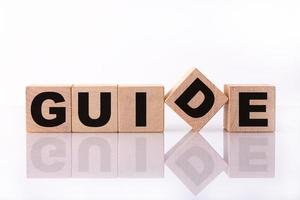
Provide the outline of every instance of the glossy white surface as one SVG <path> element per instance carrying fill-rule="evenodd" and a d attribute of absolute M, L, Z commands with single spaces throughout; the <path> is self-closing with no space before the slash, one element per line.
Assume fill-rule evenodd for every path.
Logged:
<path fill-rule="evenodd" d="M 0 89 L 1 93 L 0 108 L 0 199 L 38 199 L 98 199 L 138 199 L 185 200 L 190 199 L 267 200 L 300 200 L 300 98 L 299 87 L 300 61 L 299 57 L 300 47 L 300 0 L 185 0 L 153 0 L 149 1 L 133 0 L 25 0 L 0 0 Z M 89 178 L 27 179 L 25 116 L 25 86 L 31 84 L 164 84 L 166 93 L 190 67 L 196 67 L 222 90 L 224 84 L 231 83 L 257 84 L 264 83 L 276 85 L 277 129 L 275 136 L 275 178 L 229 178 L 224 171 L 195 197 L 168 167 L 164 167 L 164 178 L 111 178 L 107 179 Z M 167 152 L 190 131 L 190 127 L 166 106 L 164 142 L 164 151 Z M 223 156 L 223 118 L 221 111 L 211 119 L 201 132 L 203 136 L 219 155 Z M 91 153 L 97 158 L 98 150 L 94 147 Z M 254 164 L 267 164 L 262 160 L 256 160 Z M 46 155 L 52 147 L 48 147 L 43 151 Z M 134 171 L 127 171 L 126 176 L 132 175 Z M 130 167 L 135 162 L 123 163 Z"/>
<path fill-rule="evenodd" d="M 164 168 L 164 178 L 112 178 L 108 179 L 98 178 L 52 178 L 48 179 L 40 178 L 27 178 L 26 173 L 26 138 L 24 114 L 24 109 L 20 107 L 10 107 L 2 111 L 3 130 L 1 134 L 0 147 L 0 154 L 1 158 L 0 163 L 1 168 L 0 175 L 0 184 L 1 190 L 0 197 L 4 199 L 52 199 L 54 198 L 65 199 L 73 198 L 78 199 L 153 199 L 262 199 L 299 199 L 300 195 L 300 159 L 298 159 L 300 150 L 300 127 L 299 120 L 296 120 L 297 115 L 300 111 L 299 107 L 278 107 L 277 130 L 275 134 L 275 178 L 229 178 L 227 174 L 223 172 L 209 183 L 197 196 L 190 192 L 175 174 L 167 167 Z M 166 121 L 166 130 L 164 134 L 164 147 L 165 153 L 169 150 L 189 132 L 189 129 L 181 119 L 177 117 L 170 112 L 167 112 Z M 213 119 L 204 129 L 201 133 L 203 137 L 218 154 L 223 157 L 223 147 L 222 112 L 220 112 Z M 263 156 L 262 159 L 251 161 L 254 164 L 263 165 L 267 163 Z M 48 145 L 43 152 L 47 154 L 52 149 Z M 97 155 L 97 147 L 90 153 Z M 260 152 L 266 148 L 253 149 Z"/>

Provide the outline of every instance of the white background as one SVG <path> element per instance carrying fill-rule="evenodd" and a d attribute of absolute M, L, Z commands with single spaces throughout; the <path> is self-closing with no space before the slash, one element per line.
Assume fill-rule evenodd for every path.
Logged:
<path fill-rule="evenodd" d="M 229 180 L 224 173 L 198 197 L 241 198 L 248 197 L 280 199 L 300 199 L 300 190 L 299 156 L 300 150 L 299 106 L 300 98 L 299 92 L 300 64 L 300 2 L 296 0 L 233 0 L 229 1 L 215 0 L 187 0 L 183 1 L 157 0 L 145 1 L 141 0 L 77 1 L 53 0 L 49 1 L 41 0 L 31 1 L 0 0 L 0 104 L 2 108 L 1 124 L 4 128 L 1 134 L 0 197 L 22 199 L 29 199 L 41 197 L 57 198 L 62 197 L 70 198 L 75 197 L 82 198 L 86 196 L 99 199 L 116 198 L 182 199 L 195 198 L 166 168 L 166 178 L 159 180 L 50 180 L 30 181 L 25 178 L 25 117 L 24 113 L 25 97 L 25 86 L 31 84 L 52 84 L 151 83 L 163 84 L 167 92 L 190 67 L 196 67 L 221 89 L 225 83 L 267 83 L 276 85 L 278 110 L 277 114 L 278 136 L 276 140 L 279 168 L 279 175 L 273 180 L 248 180 L 247 185 L 239 180 Z M 166 108 L 166 122 L 165 147 L 166 151 L 190 129 L 171 109 Z M 207 124 L 204 130 L 208 136 L 212 132 L 222 132 L 222 114 L 221 112 Z M 223 142 L 217 137 L 210 141 L 217 144 L 215 148 L 221 148 Z M 171 131 L 183 131 L 176 134 Z"/>

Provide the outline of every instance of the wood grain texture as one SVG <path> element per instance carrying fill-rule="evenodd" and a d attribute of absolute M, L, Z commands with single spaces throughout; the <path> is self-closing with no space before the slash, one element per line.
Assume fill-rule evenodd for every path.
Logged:
<path fill-rule="evenodd" d="M 117 85 L 74 85 L 72 88 L 72 132 L 96 132 L 101 133 L 114 132 L 118 132 L 118 124 L 117 111 L 118 113 L 117 104 Z M 89 107 L 88 114 L 91 119 L 98 119 L 101 115 L 101 102 L 100 93 L 110 93 L 111 96 L 110 111 L 111 112 L 109 120 L 105 125 L 97 127 L 93 127 L 83 124 L 80 120 L 78 112 L 78 93 L 88 93 L 89 100 L 88 107 Z"/>
<path fill-rule="evenodd" d="M 71 132 L 71 85 L 69 86 L 63 85 L 51 86 L 35 85 L 31 85 L 33 86 L 28 86 L 26 89 L 26 126 L 27 132 L 39 132 L 43 133 L 44 132 L 48 133 L 57 132 Z M 60 125 L 53 127 L 47 127 L 41 126 L 34 121 L 32 117 L 31 108 L 32 102 L 34 98 L 38 95 L 44 92 L 56 92 L 63 96 L 64 100 L 64 102 L 56 103 L 52 100 L 46 100 L 43 102 L 41 110 L 42 110 L 42 114 L 45 119 L 52 119 L 56 117 L 56 114 L 50 114 L 48 110 L 52 107 L 64 107 L 65 109 L 65 122 Z"/>
<path fill-rule="evenodd" d="M 164 87 L 160 85 L 118 85 L 118 128 L 119 132 L 163 132 L 164 130 Z M 146 122 L 145 126 L 137 126 L 136 123 L 137 119 L 136 110 L 136 93 L 146 93 L 146 118 L 145 122 Z"/>
<path fill-rule="evenodd" d="M 229 132 L 275 132 L 275 86 L 262 84 L 263 85 L 255 85 L 229 84 L 225 84 L 224 87 L 224 92 L 229 98 L 228 102 L 225 106 L 224 113 L 224 128 Z M 267 93 L 267 99 L 263 100 L 264 99 L 256 100 L 250 100 L 250 105 L 266 105 L 266 112 L 250 112 L 250 119 L 268 119 L 268 125 L 263 127 L 261 126 L 239 126 L 239 93 L 254 93 Z"/>
<path fill-rule="evenodd" d="M 228 99 L 223 93 L 196 68 L 192 68 L 192 69 L 188 71 L 178 83 L 169 91 L 165 97 L 165 103 L 172 109 L 185 121 L 191 126 L 194 131 L 198 131 L 204 127 L 207 123 L 222 107 L 226 103 Z M 215 98 L 214 104 L 210 110 L 204 116 L 200 117 L 192 117 L 182 110 L 175 102 L 182 94 L 196 79 L 200 79 L 212 92 Z M 195 108 L 202 104 L 205 98 L 202 92 L 198 92 L 190 101 L 188 104 L 190 107 Z"/>

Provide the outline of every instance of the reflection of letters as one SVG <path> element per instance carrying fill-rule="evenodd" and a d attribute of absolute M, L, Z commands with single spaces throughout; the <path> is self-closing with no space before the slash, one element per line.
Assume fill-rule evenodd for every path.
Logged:
<path fill-rule="evenodd" d="M 203 148 L 194 146 L 185 152 L 177 159 L 176 163 L 186 174 L 193 182 L 196 185 L 200 185 L 203 181 L 203 180 L 207 179 L 210 174 L 212 173 L 214 165 L 214 163 L 211 157 L 208 152 L 206 152 Z M 192 164 L 198 163 L 196 164 L 197 168 Z M 193 160 L 192 162 L 190 161 Z"/>
<path fill-rule="evenodd" d="M 52 133 L 50 134 L 36 134 L 32 133 L 27 135 L 27 176 L 34 178 L 62 178 L 71 176 L 71 134 Z"/>
<path fill-rule="evenodd" d="M 267 138 L 240 138 L 239 142 L 239 146 L 240 150 L 239 157 L 240 162 L 239 163 L 239 169 L 242 171 L 266 171 L 267 169 L 266 156 L 267 158 L 266 152 L 262 150 L 260 151 L 254 151 L 256 152 L 251 151 L 251 147 L 254 146 L 266 146 L 268 143 Z M 261 160 L 265 162 L 262 164 L 256 164 L 252 163 L 256 160 Z"/>
<path fill-rule="evenodd" d="M 186 185 L 189 190 L 195 194 L 197 194 L 203 189 L 217 176 L 223 171 L 225 170 L 227 166 L 223 159 L 219 155 L 208 143 L 199 133 L 190 132 L 185 136 L 172 148 L 168 152 L 165 156 L 166 161 L 165 162 L 166 164 L 177 177 Z"/>
<path fill-rule="evenodd" d="M 100 170 L 106 172 L 111 170 L 111 147 L 107 141 L 101 138 L 89 137 L 84 140 L 79 144 L 78 151 L 78 158 L 79 162 L 78 165 L 79 171 L 88 171 L 91 158 L 90 159 L 89 153 L 90 149 L 94 147 L 97 148 L 98 152 L 100 152 L 99 156 L 100 160 L 99 166 L 100 164 Z"/>
<path fill-rule="evenodd" d="M 78 178 L 111 178 L 117 176 L 117 134 L 113 133 L 83 133 L 85 134 L 79 133 L 73 134 L 72 139 L 72 176 Z"/>
<path fill-rule="evenodd" d="M 144 178 L 163 177 L 164 171 L 164 135 L 160 133 L 126 133 L 119 135 L 116 133 L 77 133 L 69 134 L 53 133 L 49 134 L 45 133 L 43 134 L 28 134 L 27 139 L 27 155 L 28 177 L 65 177 L 70 176 L 78 178 L 104 178 L 125 177 L 130 178 L 134 177 L 139 178 Z"/>
<path fill-rule="evenodd" d="M 227 172 L 230 177 L 235 178 L 251 178 L 270 177 L 274 177 L 275 169 L 275 133 L 238 133 L 232 134 L 225 132 L 224 135 L 224 156 L 228 164 L 228 168 Z"/>
<path fill-rule="evenodd" d="M 120 177 L 131 178 L 154 178 L 163 177 L 164 171 L 164 141 L 163 139 L 164 135 L 160 133 L 123 133 L 119 135 L 118 158 L 118 164 L 119 168 L 118 171 Z"/>
<path fill-rule="evenodd" d="M 56 138 L 51 138 L 46 137 L 48 138 L 43 138 L 39 140 L 34 144 L 33 145 L 31 150 L 32 162 L 35 167 L 40 170 L 46 172 L 55 172 L 62 169 L 63 168 L 65 164 L 63 161 L 59 161 L 59 158 L 62 158 L 66 156 L 66 146 L 64 142 Z M 48 145 L 52 148 L 48 150 L 49 154 L 48 154 L 47 158 L 43 158 L 42 153 L 47 147 Z M 51 163 L 49 163 L 50 160 Z"/>
<path fill-rule="evenodd" d="M 146 153 L 147 146 L 147 142 L 145 138 L 137 138 L 136 141 L 136 150 L 137 150 L 135 155 L 136 157 L 136 171 L 139 172 L 144 172 L 146 171 L 147 163 L 147 159 L 146 161 L 147 155 L 147 151 Z"/>

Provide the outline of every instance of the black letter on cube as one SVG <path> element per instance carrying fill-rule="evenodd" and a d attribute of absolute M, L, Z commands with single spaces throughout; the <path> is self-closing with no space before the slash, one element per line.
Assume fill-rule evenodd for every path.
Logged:
<path fill-rule="evenodd" d="M 194 118 L 199 118 L 207 114 L 214 104 L 215 98 L 213 93 L 201 80 L 197 78 L 179 97 L 175 102 L 185 113 Z M 188 105 L 189 101 L 200 91 L 201 91 L 205 97 L 204 100 L 201 105 L 200 104 L 197 108 L 193 108 Z"/>
<path fill-rule="evenodd" d="M 146 94 L 145 92 L 137 92 L 136 95 L 136 126 L 146 126 Z"/>
<path fill-rule="evenodd" d="M 252 92 L 254 93 L 248 92 L 240 92 L 239 95 L 239 126 L 250 126 L 256 127 L 254 126 L 261 127 L 267 127 L 268 125 L 268 119 L 250 119 L 250 112 L 266 112 L 266 106 L 264 105 L 250 105 L 250 100 L 252 99 L 263 100 L 267 99 L 267 93 L 263 92 Z"/>
<path fill-rule="evenodd" d="M 100 127 L 105 125 L 110 120 L 111 114 L 111 93 L 107 92 L 101 92 L 100 94 L 101 112 L 100 116 L 96 119 L 92 119 L 89 115 L 89 96 L 87 92 L 81 92 L 79 93 L 78 94 L 78 113 L 80 121 L 86 126 L 91 127 Z"/>
<path fill-rule="evenodd" d="M 58 126 L 62 124 L 66 121 L 66 108 L 64 107 L 51 107 L 49 108 L 49 112 L 50 114 L 54 114 L 57 116 L 53 119 L 45 119 L 42 114 L 42 105 L 44 101 L 49 99 L 54 101 L 56 103 L 60 103 L 65 101 L 64 97 L 60 94 L 56 92 L 45 92 L 38 94 L 33 100 L 31 106 L 31 114 L 34 121 L 39 125 L 45 127 L 53 127 Z"/>

